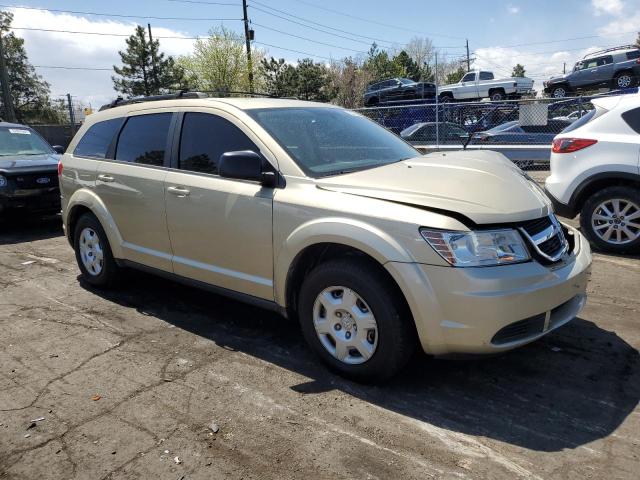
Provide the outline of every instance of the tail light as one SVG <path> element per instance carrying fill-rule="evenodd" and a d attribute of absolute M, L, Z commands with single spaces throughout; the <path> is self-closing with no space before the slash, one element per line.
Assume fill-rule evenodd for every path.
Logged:
<path fill-rule="evenodd" d="M 57 169 L 57 171 L 59 178 L 62 174 L 63 170 L 63 166 L 62 161 L 59 161 L 58 164 Z"/>
<path fill-rule="evenodd" d="M 577 151 L 588 147 L 597 143 L 597 140 L 591 139 L 569 138 L 559 138 L 553 140 L 552 153 L 569 153 Z"/>
<path fill-rule="evenodd" d="M 640 58 L 637 58 L 635 62 L 636 64 L 640 64 Z"/>

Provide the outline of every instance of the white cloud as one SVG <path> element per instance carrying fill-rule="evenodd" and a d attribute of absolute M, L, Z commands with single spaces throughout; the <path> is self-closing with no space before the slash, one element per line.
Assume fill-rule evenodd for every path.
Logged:
<path fill-rule="evenodd" d="M 25 39 L 25 46 L 30 61 L 33 65 L 52 66 L 109 68 L 113 65 L 121 65 L 118 51 L 126 48 L 125 37 L 74 34 L 20 30 L 15 30 L 15 34 Z M 115 97 L 111 79 L 112 71 L 65 70 L 37 68 L 38 73 L 51 84 L 51 94 L 58 95 L 69 93 L 96 108 Z M 43 11 L 13 9 L 14 18 L 13 26 L 18 27 L 103 33 L 131 35 L 137 23 L 106 20 L 94 20 L 69 14 L 60 14 Z M 193 36 L 165 28 L 153 28 L 154 38 L 160 38 L 161 50 L 168 55 L 176 56 L 191 53 L 193 40 L 162 39 L 162 37 L 180 37 Z"/>
<path fill-rule="evenodd" d="M 511 14 L 515 14 L 519 13 L 520 9 L 520 7 L 512 5 L 513 4 L 508 4 L 507 7 L 507 11 Z"/>
<path fill-rule="evenodd" d="M 616 38 L 629 37 L 630 41 L 629 43 L 634 43 L 636 32 L 640 31 L 640 12 L 633 15 L 619 18 L 612 21 L 603 26 L 598 29 L 598 34 L 607 37 Z M 618 40 L 615 40 L 614 43 L 618 43 Z"/>
<path fill-rule="evenodd" d="M 625 5 L 622 0 L 592 0 L 591 3 L 594 10 L 594 15 L 599 16 L 603 14 L 607 14 L 615 16 L 621 15 Z"/>

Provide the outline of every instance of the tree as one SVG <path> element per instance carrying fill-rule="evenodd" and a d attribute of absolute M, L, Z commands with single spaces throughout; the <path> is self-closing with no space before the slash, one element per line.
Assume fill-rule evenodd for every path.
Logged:
<path fill-rule="evenodd" d="M 329 68 L 329 79 L 330 95 L 333 102 L 347 108 L 356 108 L 364 105 L 363 93 L 371 80 L 370 72 L 362 67 L 363 66 L 351 57 L 338 61 L 332 62 Z"/>
<path fill-rule="evenodd" d="M 401 72 L 401 67 L 390 59 L 387 52 L 379 49 L 376 43 L 373 43 L 370 49 L 366 60 L 363 66 L 364 69 L 368 70 L 373 82 L 389 78 L 400 76 Z"/>
<path fill-rule="evenodd" d="M 140 25 L 136 27 L 135 33 L 126 40 L 127 47 L 126 51 L 119 51 L 122 67 L 113 66 L 114 71 L 118 76 L 112 76 L 114 88 L 128 97 L 155 95 L 188 88 L 188 83 L 186 79 L 184 69 L 175 63 L 173 56 L 165 57 L 164 53 L 160 52 L 159 40 L 147 41 L 145 28 Z"/>
<path fill-rule="evenodd" d="M 195 42 L 193 54 L 179 58 L 179 63 L 185 70 L 188 76 L 192 78 L 197 89 L 216 92 L 249 91 L 248 66 L 245 50 L 244 37 L 223 27 L 210 31 L 208 37 L 204 39 L 199 39 Z M 252 54 L 253 66 L 262 65 L 261 61 L 264 57 L 264 52 L 253 49 Z M 259 71 L 254 71 L 256 90 L 262 89 L 262 79 Z"/>
<path fill-rule="evenodd" d="M 525 77 L 525 73 L 526 73 L 524 66 L 518 63 L 517 65 L 513 67 L 512 76 L 513 77 Z"/>
<path fill-rule="evenodd" d="M 322 101 L 328 101 L 330 97 L 328 89 L 329 81 L 327 67 L 323 64 L 317 63 L 308 57 L 298 62 L 296 69 L 296 91 L 299 98 L 307 100 Z"/>
<path fill-rule="evenodd" d="M 405 50 L 403 50 L 393 58 L 392 62 L 396 65 L 399 72 L 399 76 L 411 79 L 411 80 L 418 81 L 421 79 L 422 73 L 420 66 L 409 56 Z"/>
<path fill-rule="evenodd" d="M 14 32 L 9 32 L 13 18 L 13 13 L 0 11 L 0 30 L 2 37 L 9 87 L 17 120 L 21 123 L 29 123 L 58 122 L 62 121 L 62 116 L 60 111 L 51 104 L 49 84 L 36 73 L 35 69 L 29 62 L 24 45 L 24 40 L 15 36 Z M 0 97 L 0 117 L 4 116 L 4 105 Z"/>
<path fill-rule="evenodd" d="M 447 74 L 445 78 L 445 84 L 451 84 L 459 82 L 463 76 L 467 73 L 465 68 L 461 67 L 460 65 L 457 69 Z"/>
<path fill-rule="evenodd" d="M 260 63 L 259 71 L 265 86 L 265 92 L 279 97 L 288 96 L 295 96 L 297 93 L 297 72 L 295 67 L 285 62 L 283 58 L 276 60 L 273 56 L 268 60 L 264 57 Z"/>
<path fill-rule="evenodd" d="M 636 41 L 636 45 L 639 49 L 640 47 L 640 32 L 638 32 L 638 35 Z"/>

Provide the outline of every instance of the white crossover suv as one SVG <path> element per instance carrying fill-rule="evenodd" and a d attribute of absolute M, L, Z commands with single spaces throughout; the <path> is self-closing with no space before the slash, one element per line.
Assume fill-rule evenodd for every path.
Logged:
<path fill-rule="evenodd" d="M 551 199 L 558 214 L 571 218 L 579 214 L 582 231 L 594 246 L 600 250 L 619 253 L 634 253 L 640 250 L 640 94 L 606 97 L 591 101 L 595 108 L 554 138 L 551 159 L 551 174 L 546 181 L 546 191 Z"/>

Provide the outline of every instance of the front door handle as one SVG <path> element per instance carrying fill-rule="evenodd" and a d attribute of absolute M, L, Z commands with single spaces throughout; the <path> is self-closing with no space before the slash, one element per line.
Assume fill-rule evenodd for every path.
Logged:
<path fill-rule="evenodd" d="M 190 191 L 186 188 L 170 186 L 167 189 L 168 192 L 179 197 L 185 197 L 189 195 Z"/>
<path fill-rule="evenodd" d="M 101 181 L 107 183 L 114 182 L 114 177 L 108 175 L 100 174 L 99 174 L 97 178 Z"/>

